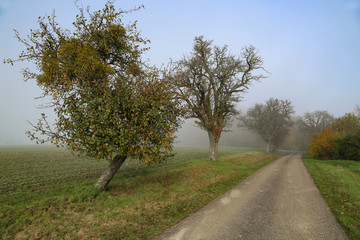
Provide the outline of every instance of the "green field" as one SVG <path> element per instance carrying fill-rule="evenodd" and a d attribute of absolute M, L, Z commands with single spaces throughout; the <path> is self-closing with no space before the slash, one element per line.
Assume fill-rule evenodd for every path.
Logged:
<path fill-rule="evenodd" d="M 75 157 L 64 150 L 51 148 L 17 148 L 7 149 L 1 148 L 0 153 L 0 172 L 1 176 L 0 185 L 0 239 L 149 239 L 159 234 L 178 221 L 198 209 L 248 176 L 257 169 L 278 158 L 281 154 L 266 154 L 262 152 L 244 151 L 233 149 L 220 149 L 220 158 L 217 162 L 207 161 L 207 149 L 185 148 L 175 149 L 178 153 L 174 158 L 162 164 L 148 167 L 137 161 L 126 161 L 109 186 L 108 191 L 104 192 L 97 191 L 92 187 L 107 164 L 105 161 L 100 162 L 90 159 Z"/>
<path fill-rule="evenodd" d="M 303 156 L 304 162 L 316 184 L 326 201 L 340 223 L 347 233 L 350 239 L 356 240 L 360 239 L 360 162 L 345 160 L 315 160 L 308 156 Z"/>
<path fill-rule="evenodd" d="M 105 160 L 100 162 L 84 158 L 80 160 L 76 157 L 69 154 L 69 152 L 64 150 L 50 147 L 34 147 L 32 148 L 0 148 L 0 173 L 2 177 L 0 181 L 0 193 L 3 194 L 26 191 L 42 191 L 46 189 L 50 189 L 62 185 L 71 185 L 84 180 L 91 178 L 100 174 L 107 164 Z"/>

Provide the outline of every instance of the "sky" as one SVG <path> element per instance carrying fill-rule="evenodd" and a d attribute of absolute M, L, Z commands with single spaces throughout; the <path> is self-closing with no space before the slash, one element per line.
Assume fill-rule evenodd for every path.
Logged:
<path fill-rule="evenodd" d="M 145 9 L 124 17 L 124 22 L 137 20 L 139 29 L 144 37 L 151 41 L 150 49 L 144 56 L 153 65 L 160 66 L 168 63 L 170 59 L 177 60 L 191 52 L 194 38 L 201 35 L 220 46 L 228 45 L 232 54 L 238 55 L 244 46 L 253 45 L 258 49 L 258 53 L 263 57 L 265 69 L 269 72 L 268 77 L 252 85 L 237 108 L 243 111 L 257 103 L 263 103 L 271 97 L 292 100 L 297 115 L 303 115 L 306 111 L 325 110 L 338 117 L 354 110 L 356 104 L 360 105 L 360 0 L 295 0 L 291 1 L 281 0 L 184 0 L 180 1 L 158 0 L 119 0 L 114 3 L 117 8 L 128 9 L 144 4 Z M 34 81 L 24 82 L 20 73 L 23 68 L 35 68 L 30 62 L 17 63 L 13 66 L 2 63 L 3 59 L 16 58 L 25 47 L 14 38 L 14 28 L 24 37 L 33 29 L 38 29 L 37 20 L 39 16 L 51 15 L 54 10 L 60 26 L 71 29 L 71 24 L 78 13 L 73 0 L 0 0 L 0 145 L 22 145 L 31 143 L 24 133 L 32 128 L 28 121 L 35 123 L 44 110 L 37 107 L 43 102 L 34 99 L 42 93 Z M 78 4 L 93 10 L 101 9 L 107 1 L 97 0 L 79 0 Z"/>

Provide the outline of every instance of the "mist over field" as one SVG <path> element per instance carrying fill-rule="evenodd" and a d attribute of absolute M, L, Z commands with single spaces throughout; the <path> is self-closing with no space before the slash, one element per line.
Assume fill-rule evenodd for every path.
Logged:
<path fill-rule="evenodd" d="M 236 121 L 235 121 L 230 131 L 223 133 L 220 139 L 219 145 L 229 147 L 241 147 L 260 148 L 264 148 L 266 144 L 258 135 L 237 126 Z M 208 147 L 209 143 L 209 140 L 207 132 L 202 130 L 197 126 L 193 120 L 189 119 L 184 123 L 182 127 L 179 131 L 177 137 L 175 146 L 181 146 L 192 147 L 190 146 L 199 147 Z"/>
<path fill-rule="evenodd" d="M 275 3 L 263 0 L 255 1 L 187 1 L 116 1 L 115 6 L 119 8 L 128 9 L 141 4 L 145 4 L 145 9 L 125 17 L 124 22 L 137 20 L 139 29 L 144 37 L 151 41 L 150 50 L 144 55 L 149 63 L 157 66 L 166 65 L 170 59 L 177 60 L 191 52 L 194 37 L 201 35 L 213 40 L 215 45 L 228 45 L 232 54 L 237 54 L 241 52 L 242 47 L 252 44 L 258 49 L 258 54 L 264 59 L 264 67 L 269 73 L 267 78 L 251 85 L 237 109 L 244 111 L 256 103 L 262 103 L 272 97 L 291 100 L 295 108 L 296 115 L 301 116 L 307 111 L 325 110 L 337 117 L 354 110 L 355 105 L 360 103 L 360 65 L 360 2 L 355 0 L 332 1 L 280 1 Z M 32 129 L 28 121 L 36 124 L 43 110 L 36 107 L 43 102 L 33 99 L 41 95 L 41 91 L 34 81 L 24 82 L 20 70 L 26 68 L 35 69 L 34 65 L 24 62 L 13 65 L 0 63 L 0 145 L 35 145 L 25 135 L 25 131 Z M 33 29 L 38 29 L 36 21 L 39 16 L 50 15 L 55 10 L 60 25 L 70 28 L 77 11 L 73 0 L 57 1 L 36 0 L 32 1 L 18 0 L 1 0 L 0 8 L 0 59 L 16 58 L 25 47 L 14 38 L 14 28 L 24 37 Z M 239 130 L 234 122 L 234 132 L 224 133 L 221 138 L 220 145 L 233 146 L 263 146 L 257 135 Z M 177 145 L 192 145 L 207 146 L 207 134 L 196 127 L 188 120 L 178 134 Z M 101 9 L 106 1 L 78 1 L 81 6 L 90 6 L 91 10 Z"/>
<path fill-rule="evenodd" d="M 209 143 L 208 136 L 206 132 L 197 127 L 193 120 L 190 119 L 185 121 L 181 128 L 177 133 L 177 137 L 175 141 L 175 147 L 208 147 Z M 249 147 L 258 148 L 256 147 L 264 148 L 265 144 L 261 138 L 257 135 L 246 130 L 237 127 L 235 123 L 231 130 L 233 131 L 224 132 L 220 140 L 219 144 L 220 146 L 235 147 Z M 0 140 L 0 146 L 11 146 L 22 145 L 35 146 L 36 144 L 27 139 L 24 132 L 22 134 L 19 130 L 17 134 L 19 137 L 14 137 L 14 133 L 9 130 L 2 133 Z M 30 125 L 26 126 L 23 128 L 31 129 Z M 23 137 L 20 135 L 23 134 Z"/>

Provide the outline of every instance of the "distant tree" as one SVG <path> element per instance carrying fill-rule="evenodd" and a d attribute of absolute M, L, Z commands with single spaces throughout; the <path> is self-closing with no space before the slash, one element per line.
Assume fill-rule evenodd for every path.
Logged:
<path fill-rule="evenodd" d="M 171 68 L 170 75 L 180 97 L 183 101 L 187 112 L 186 118 L 197 118 L 196 124 L 202 129 L 207 131 L 210 143 L 209 150 L 209 160 L 217 160 L 218 144 L 222 132 L 227 131 L 231 124 L 231 120 L 238 112 L 235 107 L 236 103 L 240 101 L 243 93 L 247 90 L 252 82 L 259 80 L 264 77 L 262 74 L 254 74 L 255 70 L 262 69 L 263 61 L 253 46 L 244 47 L 240 57 L 230 54 L 227 46 L 221 47 L 217 46 L 213 46 L 213 41 L 205 40 L 203 36 L 195 37 L 193 50 L 190 56 L 185 56 L 179 61 L 174 63 Z"/>
<path fill-rule="evenodd" d="M 305 128 L 310 134 L 321 131 L 324 128 L 330 127 L 332 120 L 333 122 L 334 118 L 331 114 L 326 111 L 315 111 L 313 112 L 306 112 L 303 117 L 302 120 L 303 124 Z"/>
<path fill-rule="evenodd" d="M 336 142 L 337 158 L 344 159 L 356 160 L 360 161 L 360 117 L 353 113 L 347 113 L 342 117 L 338 118 L 333 121 L 331 128 L 339 134 L 339 137 Z"/>
<path fill-rule="evenodd" d="M 275 152 L 280 145 L 285 139 L 293 123 L 291 117 L 294 112 L 294 108 L 289 100 L 282 100 L 271 98 L 264 104 L 255 104 L 255 106 L 248 109 L 246 113 L 240 116 L 240 125 L 259 134 L 267 144 L 266 152 Z"/>
<path fill-rule="evenodd" d="M 288 134 L 283 144 L 281 145 L 285 146 L 290 149 L 300 151 L 306 151 L 308 147 L 310 135 L 308 131 L 304 131 L 304 126 L 302 117 L 298 116 L 296 116 L 292 118 L 293 125 L 292 125 Z"/>
<path fill-rule="evenodd" d="M 355 109 L 355 113 L 359 119 L 360 117 L 360 105 L 356 105 Z"/>
<path fill-rule="evenodd" d="M 351 135 L 356 133 L 360 131 L 360 117 L 357 117 L 355 113 L 346 113 L 343 117 L 337 118 L 332 122 L 331 127 L 334 130 L 344 135 Z"/>
<path fill-rule="evenodd" d="M 27 39 L 22 39 L 16 31 L 16 37 L 28 48 L 19 55 L 18 61 L 31 60 L 37 67 L 37 72 L 24 71 L 25 80 L 34 79 L 43 91 L 43 97 L 50 101 L 49 107 L 53 108 L 57 118 L 55 124 L 51 124 L 47 121 L 47 117 L 43 113 L 37 125 L 33 125 L 35 131 L 27 132 L 30 138 L 42 143 L 48 141 L 58 146 L 66 146 L 74 152 L 98 159 L 106 159 L 111 163 L 96 184 L 96 188 L 105 189 L 119 168 L 128 157 L 142 160 L 147 164 L 157 163 L 170 156 L 175 132 L 179 126 L 179 116 L 181 109 L 168 81 L 164 80 L 157 69 L 148 67 L 142 62 L 141 57 L 146 48 L 140 47 L 149 42 L 141 37 L 136 29 L 136 22 L 127 25 L 123 24 L 121 18 L 126 13 L 134 11 L 141 8 L 128 11 L 115 10 L 114 6 L 109 0 L 103 9 L 92 13 L 79 8 L 80 12 L 73 24 L 73 31 L 59 27 L 55 19 L 55 15 L 38 19 L 40 29 L 31 31 Z M 13 63 L 14 61 L 10 59 L 6 62 Z"/>

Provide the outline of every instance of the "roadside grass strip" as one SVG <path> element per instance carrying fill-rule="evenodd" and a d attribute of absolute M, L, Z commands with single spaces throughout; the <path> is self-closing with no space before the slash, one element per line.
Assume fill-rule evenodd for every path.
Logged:
<path fill-rule="evenodd" d="M 0 158 L 1 174 L 5 174 L 7 179 L 1 177 L 0 216 L 0 239 L 147 239 L 152 238 L 203 206 L 219 195 L 225 192 L 258 169 L 283 155 L 284 154 L 268 154 L 256 151 L 241 151 L 234 149 L 220 149 L 221 154 L 218 161 L 207 161 L 207 149 L 184 148 L 176 149 L 178 153 L 174 158 L 163 164 L 147 167 L 136 161 L 131 161 L 114 177 L 107 191 L 103 192 L 93 189 L 93 185 L 106 164 L 93 160 L 73 157 L 65 151 L 50 149 L 28 149 L 6 150 L 0 149 Z M 32 179 L 41 180 L 41 184 L 32 184 Z M 26 163 L 33 168 L 26 170 Z M 6 174 L 10 170 L 12 174 Z"/>
<path fill-rule="evenodd" d="M 303 156 L 304 163 L 308 169 L 315 183 L 332 211 L 350 239 L 356 240 L 360 239 L 360 161 L 342 160 L 320 160 L 312 159 L 309 155 Z"/>

